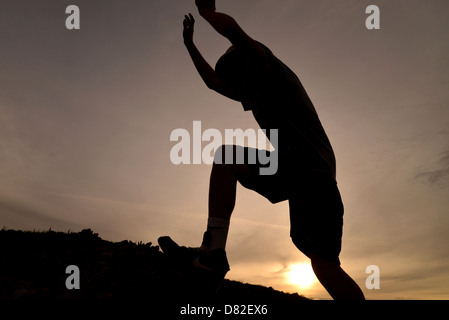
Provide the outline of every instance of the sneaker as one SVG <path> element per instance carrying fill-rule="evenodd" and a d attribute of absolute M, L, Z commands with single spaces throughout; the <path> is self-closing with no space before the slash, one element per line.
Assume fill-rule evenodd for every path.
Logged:
<path fill-rule="evenodd" d="M 200 254 L 193 260 L 192 265 L 195 267 L 209 272 L 216 273 L 224 277 L 230 269 L 225 250 L 223 249 L 216 249 L 212 250 L 202 250 Z"/>
<path fill-rule="evenodd" d="M 207 245 L 208 241 L 208 232 L 206 232 L 203 239 L 203 243 L 201 247 L 188 247 L 180 246 L 168 236 L 158 238 L 159 245 L 164 253 L 178 263 L 184 266 L 192 266 L 199 269 L 224 276 L 230 269 L 225 250 L 223 249 L 218 249 L 210 250 Z"/>

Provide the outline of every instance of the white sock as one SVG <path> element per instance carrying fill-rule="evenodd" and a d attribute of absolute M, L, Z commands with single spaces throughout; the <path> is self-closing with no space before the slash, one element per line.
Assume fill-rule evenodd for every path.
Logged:
<path fill-rule="evenodd" d="M 209 217 L 208 221 L 207 230 L 209 232 L 210 240 L 208 244 L 209 249 L 212 250 L 220 248 L 225 249 L 227 238 L 230 222 L 230 220 L 214 217 Z"/>

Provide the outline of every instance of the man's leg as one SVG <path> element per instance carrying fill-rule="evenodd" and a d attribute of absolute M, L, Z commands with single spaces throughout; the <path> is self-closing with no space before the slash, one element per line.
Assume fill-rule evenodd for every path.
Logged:
<path fill-rule="evenodd" d="M 334 300 L 363 300 L 364 296 L 360 288 L 350 276 L 340 267 L 339 256 L 341 248 L 344 208 L 340 193 L 337 184 L 333 181 L 315 179 L 301 184 L 295 192 L 296 196 L 289 198 L 292 240 L 298 249 L 310 257 L 313 270 L 318 279 Z"/>
<path fill-rule="evenodd" d="M 311 261 L 312 267 L 318 279 L 334 300 L 363 300 L 365 299 L 362 291 L 355 281 L 336 263 L 327 261 L 314 254 L 311 254 Z"/>
<path fill-rule="evenodd" d="M 222 146 L 217 152 L 210 176 L 209 195 L 209 215 L 207 231 L 208 231 L 208 249 L 225 248 L 229 226 L 230 218 L 235 206 L 236 196 L 236 190 L 238 178 L 243 176 L 249 174 L 250 170 L 248 164 L 236 164 L 236 156 L 237 148 L 234 146 Z M 232 163 L 225 164 L 225 158 L 226 148 L 228 152 L 233 152 Z M 239 148 L 239 153 L 243 150 Z"/>

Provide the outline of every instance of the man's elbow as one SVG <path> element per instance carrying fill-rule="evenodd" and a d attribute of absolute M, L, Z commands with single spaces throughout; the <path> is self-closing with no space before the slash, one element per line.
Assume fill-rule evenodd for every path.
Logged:
<path fill-rule="evenodd" d="M 217 90 L 220 86 L 221 85 L 221 81 L 217 78 L 216 77 L 212 77 L 208 79 L 205 82 L 206 85 L 209 89 L 217 91 Z"/>
<path fill-rule="evenodd" d="M 216 82 L 214 81 L 205 81 L 205 83 L 208 89 L 215 90 L 216 90 L 217 86 Z"/>

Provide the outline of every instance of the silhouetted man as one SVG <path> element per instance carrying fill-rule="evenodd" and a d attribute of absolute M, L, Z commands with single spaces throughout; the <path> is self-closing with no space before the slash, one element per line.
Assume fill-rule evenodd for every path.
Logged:
<path fill-rule="evenodd" d="M 278 169 L 273 175 L 262 175 L 259 170 L 264 164 L 247 161 L 251 149 L 237 146 L 222 146 L 216 153 L 210 179 L 208 225 L 200 248 L 182 248 L 192 259 L 196 266 L 225 275 L 229 269 L 225 249 L 230 219 L 235 204 L 237 180 L 242 185 L 259 193 L 273 203 L 289 200 L 291 237 L 298 249 L 311 259 L 312 267 L 318 279 L 334 299 L 364 299 L 363 293 L 355 282 L 340 268 L 340 255 L 343 220 L 343 206 L 336 180 L 336 164 L 333 150 L 313 105 L 297 76 L 272 53 L 267 47 L 248 36 L 230 16 L 215 11 L 215 0 L 195 0 L 200 15 L 220 34 L 233 44 L 216 64 L 215 71 L 205 60 L 193 43 L 194 19 L 190 13 L 184 20 L 184 42 L 198 72 L 209 88 L 231 99 L 241 102 L 245 111 L 251 111 L 262 129 L 277 129 L 278 141 L 276 146 Z M 168 237 L 163 237 L 159 242 L 163 250 L 169 252 L 172 247 Z M 238 164 L 234 155 L 240 151 L 244 151 L 246 162 Z M 234 160 L 231 164 L 224 161 L 225 154 L 233 153 Z"/>

